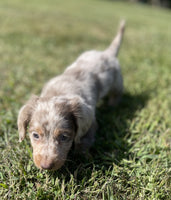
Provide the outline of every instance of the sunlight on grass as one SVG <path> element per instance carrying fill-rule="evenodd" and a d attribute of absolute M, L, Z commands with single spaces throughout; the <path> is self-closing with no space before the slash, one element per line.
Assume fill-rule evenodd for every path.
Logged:
<path fill-rule="evenodd" d="M 170 66 L 171 60 L 171 51 L 170 47 L 171 41 L 170 11 L 134 4 L 116 1 L 89 0 L 85 1 L 78 0 L 62 1 L 48 0 L 27 1 L 17 0 L 8 0 L 0 2 L 0 80 L 0 175 L 0 199 L 124 199 L 170 199 L 171 193 L 170 175 L 171 171 L 171 154 L 170 149 L 171 139 L 170 123 L 171 125 L 170 100 L 171 70 Z M 63 168 L 56 172 L 39 171 L 34 165 L 32 159 L 32 150 L 28 139 L 19 144 L 16 121 L 19 108 L 32 94 L 39 94 L 44 83 L 51 78 L 59 74 L 85 50 L 96 49 L 102 50 L 106 48 L 115 35 L 119 22 L 123 18 L 127 20 L 127 25 L 123 44 L 120 51 L 119 57 L 122 68 L 125 86 L 125 90 L 121 104 L 115 109 L 107 106 L 104 99 L 99 105 L 96 113 L 99 126 L 96 136 L 96 141 L 91 150 L 89 158 L 77 157 L 71 152 L 68 161 Z"/>

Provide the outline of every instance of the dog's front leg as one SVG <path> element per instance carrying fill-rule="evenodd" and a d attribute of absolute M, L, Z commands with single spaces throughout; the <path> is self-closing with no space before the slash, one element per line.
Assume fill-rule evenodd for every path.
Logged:
<path fill-rule="evenodd" d="M 85 135 L 81 138 L 79 143 L 75 143 L 75 153 L 79 153 L 86 154 L 94 142 L 95 138 L 95 133 L 97 129 L 98 125 L 97 127 L 97 122 L 94 120 L 90 128 Z"/>

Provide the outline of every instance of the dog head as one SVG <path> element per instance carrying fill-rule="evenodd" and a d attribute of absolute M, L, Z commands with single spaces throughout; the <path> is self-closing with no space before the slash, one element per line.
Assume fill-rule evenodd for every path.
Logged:
<path fill-rule="evenodd" d="M 19 140 L 22 141 L 25 137 L 28 126 L 29 135 L 33 149 L 33 156 L 35 164 L 38 168 L 43 169 L 56 170 L 60 168 L 64 163 L 66 159 L 73 142 L 79 143 L 80 139 L 88 130 L 92 122 L 94 115 L 92 108 L 87 105 L 81 98 L 76 96 L 68 98 L 66 97 L 54 97 L 50 99 L 43 98 L 34 96 L 21 108 L 18 116 L 18 120 Z"/>

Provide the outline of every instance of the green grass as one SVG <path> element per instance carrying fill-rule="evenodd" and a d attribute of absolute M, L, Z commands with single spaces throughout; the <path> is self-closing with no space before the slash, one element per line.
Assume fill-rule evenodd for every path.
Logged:
<path fill-rule="evenodd" d="M 28 0 L 8 0 L 0 2 L 0 199 L 84 199 L 108 199 L 112 200 L 129 199 L 161 199 L 165 200 L 170 199 L 171 193 L 171 131 L 169 127 L 171 123 L 171 66 L 171 28 L 170 23 L 171 15 L 170 11 L 134 4 L 110 1 L 94 0 L 83 1 L 79 0 L 62 1 L 48 0 Z M 74 156 L 71 151 L 68 161 L 63 168 L 55 172 L 40 171 L 34 165 L 32 158 L 32 151 L 29 139 L 19 144 L 16 121 L 18 110 L 31 94 L 39 94 L 44 83 L 52 77 L 62 72 L 66 66 L 72 63 L 81 52 L 90 49 L 97 49 L 101 50 L 107 47 L 114 36 L 119 22 L 123 18 L 127 20 L 127 27 L 123 44 L 119 56 L 122 68 L 125 86 L 125 91 L 122 102 L 116 109 L 108 107 L 105 99 L 99 104 L 96 114 L 99 126 L 96 136 L 96 141 L 92 148 L 88 158 Z"/>

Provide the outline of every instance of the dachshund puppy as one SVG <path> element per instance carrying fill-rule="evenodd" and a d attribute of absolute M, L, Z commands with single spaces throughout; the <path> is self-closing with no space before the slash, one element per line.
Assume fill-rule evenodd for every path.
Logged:
<path fill-rule="evenodd" d="M 53 170 L 59 169 L 64 163 L 66 159 L 73 142 L 77 151 L 85 153 L 89 149 L 93 142 L 96 129 L 96 125 L 95 110 L 97 102 L 109 92 L 109 105 L 115 105 L 121 97 L 123 90 L 123 81 L 119 64 L 117 58 L 118 51 L 121 43 L 125 25 L 124 20 L 120 26 L 118 33 L 109 47 L 103 51 L 95 51 L 97 50 L 88 51 L 80 55 L 76 61 L 68 67 L 66 69 L 62 74 L 50 80 L 44 87 L 40 95 L 41 96 L 32 96 L 28 102 L 20 109 L 18 117 L 18 124 L 19 138 L 20 142 L 24 139 L 28 128 L 29 135 L 33 149 L 33 156 L 35 165 L 40 169 Z"/>

